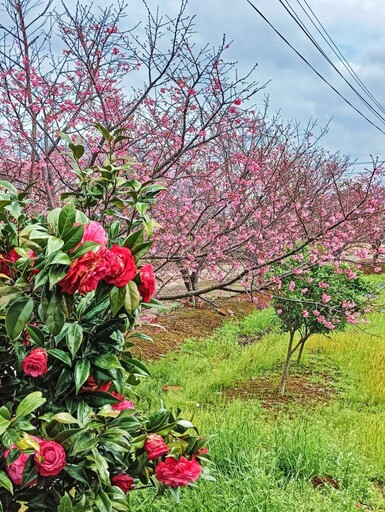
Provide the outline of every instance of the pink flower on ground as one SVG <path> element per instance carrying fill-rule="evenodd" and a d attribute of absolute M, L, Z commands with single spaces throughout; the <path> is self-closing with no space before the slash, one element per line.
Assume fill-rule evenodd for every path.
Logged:
<path fill-rule="evenodd" d="M 330 302 L 331 298 L 332 297 L 325 293 L 322 293 L 322 295 L 321 299 L 323 303 L 327 303 Z"/>
<path fill-rule="evenodd" d="M 126 474 L 122 473 L 118 474 L 111 477 L 111 485 L 119 487 L 126 495 L 126 493 L 134 488 L 134 479 L 130 476 Z"/>
<path fill-rule="evenodd" d="M 329 288 L 329 284 L 325 282 L 320 282 L 319 285 L 320 288 L 325 289 Z"/>
<path fill-rule="evenodd" d="M 289 286 L 288 288 L 290 292 L 293 292 L 295 290 L 296 286 L 294 281 L 290 281 Z"/>
<path fill-rule="evenodd" d="M 354 271 L 353 272 L 350 268 L 347 273 L 347 275 L 348 279 L 352 280 L 356 278 L 357 276 L 357 275 Z"/>
<path fill-rule="evenodd" d="M 308 292 L 308 288 L 302 288 L 301 291 L 302 294 L 306 294 Z"/>
<path fill-rule="evenodd" d="M 179 460 L 169 456 L 165 461 L 159 462 L 155 470 L 157 480 L 169 487 L 175 487 L 186 486 L 197 480 L 202 470 L 201 466 L 195 459 L 189 460 L 182 456 Z"/>
<path fill-rule="evenodd" d="M 42 348 L 35 348 L 22 360 L 21 367 L 26 376 L 36 377 L 41 376 L 47 373 L 48 369 L 47 364 L 48 359 L 48 355 L 46 351 Z"/>
<path fill-rule="evenodd" d="M 314 316 L 318 317 L 320 314 L 321 313 L 317 310 L 314 310 L 313 312 Z"/>
<path fill-rule="evenodd" d="M 303 311 L 303 316 L 304 318 L 308 318 L 309 316 L 309 312 L 306 310 Z"/>
<path fill-rule="evenodd" d="M 145 443 L 144 448 L 147 454 L 149 460 L 154 460 L 166 454 L 169 450 L 167 445 L 161 435 L 155 434 L 150 434 L 147 438 Z"/>

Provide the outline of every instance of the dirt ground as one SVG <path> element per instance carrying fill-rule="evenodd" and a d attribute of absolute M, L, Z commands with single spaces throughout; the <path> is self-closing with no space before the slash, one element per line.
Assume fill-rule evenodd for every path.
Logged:
<path fill-rule="evenodd" d="M 299 403 L 310 407 L 329 402 L 336 392 L 335 386 L 333 381 L 329 375 L 325 374 L 320 382 L 314 382 L 309 375 L 289 375 L 287 383 L 285 396 L 279 396 L 278 391 L 280 377 L 272 376 L 255 378 L 245 383 L 240 381 L 239 385 L 225 391 L 224 394 L 227 398 L 256 399 L 260 399 L 262 407 L 266 409 L 277 409 L 284 410 L 292 404 Z"/>
<path fill-rule="evenodd" d="M 214 330 L 222 325 L 224 321 L 230 318 L 240 318 L 249 314 L 257 308 L 263 306 L 262 302 L 267 300 L 262 296 L 260 303 L 254 304 L 250 302 L 246 294 L 217 299 L 215 301 L 215 305 L 207 302 L 201 302 L 194 306 L 186 306 L 171 310 L 166 314 L 161 314 L 154 318 L 153 323 L 161 327 L 149 326 L 141 327 L 139 331 L 153 338 L 153 342 L 142 340 L 135 341 L 135 352 L 141 354 L 144 360 L 154 360 L 167 353 L 175 349 L 187 338 L 203 338 L 211 335 Z"/>

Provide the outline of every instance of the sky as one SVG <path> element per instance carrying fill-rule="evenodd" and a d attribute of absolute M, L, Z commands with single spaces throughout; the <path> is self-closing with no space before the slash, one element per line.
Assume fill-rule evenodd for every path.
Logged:
<path fill-rule="evenodd" d="M 262 85 L 269 81 L 267 87 L 255 98 L 262 108 L 264 97 L 268 94 L 271 115 L 278 111 L 286 121 L 295 120 L 305 126 L 310 119 L 316 120 L 320 128 L 329 123 L 329 132 L 323 139 L 322 145 L 331 151 L 349 155 L 358 162 L 368 162 L 371 155 L 385 161 L 385 135 L 371 125 L 331 89 L 290 49 L 245 0 L 189 0 L 187 14 L 196 15 L 196 44 L 219 45 L 223 34 L 232 43 L 226 55 L 231 60 L 237 61 L 240 72 L 247 72 L 254 64 L 258 66 L 251 77 Z M 385 110 L 385 0 L 307 0 L 308 4 L 315 13 L 340 51 L 365 85 Z M 385 132 L 385 121 L 378 120 L 325 60 L 292 19 L 278 0 L 252 0 L 254 4 L 289 42 L 347 99 Z M 160 6 L 160 12 L 171 15 L 176 13 L 180 4 L 179 0 L 146 0 L 151 9 Z M 133 21 L 141 16 L 140 0 L 128 0 L 129 10 L 129 19 Z M 292 7 L 300 14 L 303 21 L 307 19 L 299 4 L 305 6 L 304 0 L 289 0 Z M 338 69 L 343 70 L 342 65 L 334 55 L 332 60 Z M 313 34 L 317 34 L 313 26 L 307 22 Z M 323 47 L 328 48 L 323 40 L 317 36 Z M 345 72 L 351 83 L 356 85 Z M 376 108 L 385 118 L 385 114 Z M 333 55 L 329 49 L 328 54 Z"/>

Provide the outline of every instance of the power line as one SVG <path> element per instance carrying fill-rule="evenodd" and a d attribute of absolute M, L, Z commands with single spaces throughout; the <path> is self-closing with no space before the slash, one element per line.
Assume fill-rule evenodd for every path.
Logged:
<path fill-rule="evenodd" d="M 356 73 L 333 40 L 319 19 L 306 0 L 303 0 L 305 4 L 322 30 L 319 29 L 301 4 L 299 0 L 297 2 L 306 15 L 336 56 L 338 57 L 345 68 L 356 82 L 368 95 L 377 106 L 381 110 L 385 113 L 385 109 L 370 91 L 365 84 Z M 323 32 L 325 36 L 321 33 Z"/>
<path fill-rule="evenodd" d="M 372 112 L 381 122 L 385 122 L 385 118 L 379 113 L 346 78 L 341 72 L 335 65 L 322 48 L 307 28 L 291 5 L 288 0 L 279 0 L 280 3 L 296 23 L 325 59 L 333 68 L 344 81 Z M 283 4 L 286 2 L 287 6 Z"/>
<path fill-rule="evenodd" d="M 250 0 L 246 0 L 251 6 L 274 31 L 311 69 L 315 72 L 320 79 L 324 82 L 342 99 L 362 117 L 374 127 L 378 130 L 385 135 L 385 131 L 381 129 L 378 125 L 373 122 L 364 114 L 347 99 L 343 95 L 325 78 L 311 65 L 309 61 L 296 50 L 291 44 L 272 24 L 254 4 Z"/>

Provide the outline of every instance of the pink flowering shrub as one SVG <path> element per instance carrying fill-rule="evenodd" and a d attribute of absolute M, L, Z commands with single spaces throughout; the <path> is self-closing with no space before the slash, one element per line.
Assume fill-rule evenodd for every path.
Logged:
<path fill-rule="evenodd" d="M 142 261 L 152 243 L 148 236 L 149 217 L 146 210 L 163 188 L 159 183 L 148 181 L 144 184 L 121 177 L 122 169 L 109 152 L 104 168 L 81 170 L 78 160 L 81 146 L 69 143 L 79 183 L 79 192 L 62 207 L 31 218 L 24 212 L 29 200 L 9 182 L 0 182 L 2 194 L 0 232 L 1 272 L 0 281 L 0 374 L 1 378 L 0 437 L 0 510 L 18 512 L 22 501 L 30 512 L 110 510 L 129 511 L 129 493 L 141 488 L 158 487 L 159 493 L 194 482 L 202 473 L 201 460 L 197 458 L 204 448 L 205 440 L 198 435 L 194 425 L 166 409 L 143 414 L 137 402 L 133 387 L 149 374 L 145 363 L 130 353 L 131 341 L 140 336 L 135 327 L 142 307 L 156 307 L 160 304 L 155 298 L 155 274 L 150 264 Z M 117 221 L 114 206 L 119 192 L 121 212 Z M 125 342 L 130 332 L 130 344 Z M 94 202 L 98 190 L 99 200 Z"/>
<path fill-rule="evenodd" d="M 342 331 L 350 324 L 366 321 L 362 316 L 367 310 L 370 295 L 374 292 L 373 286 L 368 283 L 360 272 L 354 271 L 346 264 L 323 265 L 317 264 L 309 265 L 300 273 L 290 274 L 291 267 L 299 263 L 288 260 L 285 264 L 274 269 L 275 274 L 288 274 L 280 279 L 280 286 L 275 290 L 272 303 L 282 330 L 289 333 L 289 342 L 287 355 L 282 376 L 280 392 L 284 394 L 291 359 L 295 352 L 298 356 L 297 362 L 301 361 L 304 347 L 306 342 L 312 334 L 329 334 L 333 331 Z"/>

